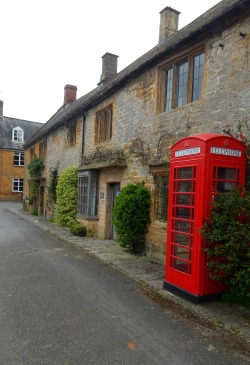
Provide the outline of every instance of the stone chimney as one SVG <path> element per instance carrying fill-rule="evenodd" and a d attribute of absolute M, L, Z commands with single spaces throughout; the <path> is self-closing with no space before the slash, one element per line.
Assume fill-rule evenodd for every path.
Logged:
<path fill-rule="evenodd" d="M 100 78 L 100 82 L 106 79 L 110 76 L 115 75 L 117 72 L 117 60 L 119 56 L 109 53 L 105 53 L 102 57 L 102 73 Z"/>
<path fill-rule="evenodd" d="M 4 103 L 1 99 L 0 102 L 0 119 L 4 118 L 3 117 L 3 105 Z"/>
<path fill-rule="evenodd" d="M 159 37 L 159 42 L 166 39 L 173 34 L 178 31 L 179 18 L 180 12 L 179 12 L 175 10 L 170 7 L 165 7 L 160 13 L 161 17 L 160 18 Z"/>
<path fill-rule="evenodd" d="M 76 86 L 67 84 L 66 86 L 65 84 L 64 91 L 64 102 L 63 106 L 64 105 L 68 103 L 76 100 L 77 92 L 77 88 Z"/>

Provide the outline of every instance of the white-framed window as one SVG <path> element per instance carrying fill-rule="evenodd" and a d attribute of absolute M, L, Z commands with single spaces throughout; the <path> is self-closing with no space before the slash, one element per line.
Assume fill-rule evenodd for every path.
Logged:
<path fill-rule="evenodd" d="M 22 130 L 19 126 L 12 129 L 12 141 L 14 142 L 23 143 L 24 139 L 24 133 L 23 128 Z"/>
<path fill-rule="evenodd" d="M 25 180 L 18 178 L 14 178 L 12 181 L 12 191 L 15 192 L 23 192 L 23 181 Z"/>
<path fill-rule="evenodd" d="M 90 170 L 88 171 L 80 171 L 78 175 L 78 201 L 77 212 L 79 215 L 83 215 L 87 217 L 96 218 L 98 217 L 98 193 L 99 171 Z"/>
<path fill-rule="evenodd" d="M 14 166 L 24 166 L 24 152 L 14 152 Z"/>

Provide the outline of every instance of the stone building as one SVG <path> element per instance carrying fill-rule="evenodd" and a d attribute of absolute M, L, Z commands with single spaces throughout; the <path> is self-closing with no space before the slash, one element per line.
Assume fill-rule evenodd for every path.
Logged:
<path fill-rule="evenodd" d="M 4 103 L 0 99 L 0 200 L 5 200 L 22 201 L 23 197 L 24 168 L 25 164 L 23 143 L 29 139 L 41 128 L 42 124 L 20 119 L 3 116 L 3 107 Z"/>
<path fill-rule="evenodd" d="M 130 182 L 144 181 L 152 195 L 151 223 L 146 239 L 148 249 L 152 252 L 164 252 L 165 242 L 168 168 L 169 150 L 172 144 L 184 136 L 207 132 L 223 133 L 227 131 L 233 133 L 240 129 L 248 136 L 250 120 L 250 83 L 249 78 L 250 54 L 250 0 L 223 0 L 184 28 L 178 30 L 179 12 L 167 6 L 160 14 L 159 44 L 117 74 L 117 56 L 108 52 L 103 56 L 102 73 L 97 87 L 89 93 L 64 105 L 40 130 L 26 145 L 27 154 L 44 140 L 47 145 L 46 169 L 44 173 L 45 182 L 49 179 L 49 169 L 59 163 L 58 173 L 69 166 L 76 166 L 79 172 L 78 187 L 78 219 L 88 227 L 88 234 L 102 238 L 115 238 L 115 231 L 112 222 L 112 213 L 115 196 L 123 186 Z M 44 205 L 44 214 L 49 215 L 49 209 Z M 74 130 L 74 138 L 69 136 Z"/>
<path fill-rule="evenodd" d="M 41 172 L 41 176 L 31 176 L 27 168 L 26 171 L 26 182 L 24 190 L 24 194 L 26 198 L 26 209 L 30 211 L 37 210 L 39 215 L 43 215 L 51 219 L 54 211 L 54 202 L 51 202 L 48 196 L 48 185 L 51 179 L 51 174 L 53 170 L 57 175 L 70 166 L 79 166 L 81 159 L 82 133 L 82 113 L 72 115 L 69 111 L 72 104 L 76 101 L 77 87 L 73 85 L 66 85 L 64 89 L 64 97 L 63 104 L 58 110 L 42 128 L 25 145 L 26 150 L 25 154 L 25 158 L 28 164 L 32 162 L 36 155 L 44 164 L 44 168 Z M 38 193 L 38 198 L 34 201 L 31 190 L 34 185 Z"/>

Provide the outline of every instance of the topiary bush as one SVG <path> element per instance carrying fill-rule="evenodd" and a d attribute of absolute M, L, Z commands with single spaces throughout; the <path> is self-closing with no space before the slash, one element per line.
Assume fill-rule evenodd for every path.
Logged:
<path fill-rule="evenodd" d="M 58 183 L 56 189 L 56 195 L 57 197 L 55 214 L 54 221 L 62 226 L 70 227 L 76 220 L 75 220 L 77 208 L 77 182 L 78 176 L 76 167 L 70 167 L 62 172 L 59 178 Z"/>
<path fill-rule="evenodd" d="M 241 188 L 235 188 L 232 192 L 225 194 L 218 194 L 212 206 L 210 217 L 202 228 L 201 233 L 205 241 L 205 251 L 208 257 L 208 268 L 210 272 L 210 277 L 215 280 L 224 283 L 228 286 L 229 290 L 224 296 L 225 301 L 237 302 L 250 307 L 250 193 Z"/>
<path fill-rule="evenodd" d="M 150 193 L 143 183 L 137 183 L 135 184 L 129 184 L 123 188 L 115 199 L 114 206 L 114 218 L 113 222 L 118 236 L 118 241 L 122 247 L 127 248 L 131 253 L 138 254 L 144 253 L 145 245 L 145 235 L 147 231 L 148 224 L 150 223 L 150 208 L 151 202 Z"/>
<path fill-rule="evenodd" d="M 86 226 L 82 225 L 80 222 L 76 221 L 74 222 L 70 225 L 70 229 L 71 233 L 77 236 L 84 237 L 85 237 L 87 233 L 87 229 Z"/>

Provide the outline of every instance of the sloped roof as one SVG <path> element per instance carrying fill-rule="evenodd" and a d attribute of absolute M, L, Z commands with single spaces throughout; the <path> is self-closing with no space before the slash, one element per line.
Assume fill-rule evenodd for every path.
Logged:
<path fill-rule="evenodd" d="M 86 111 L 91 107 L 108 97 L 115 91 L 123 87 L 126 82 L 138 75 L 146 69 L 152 66 L 163 59 L 170 53 L 176 50 L 184 44 L 192 39 L 200 37 L 203 33 L 213 29 L 214 25 L 227 19 L 250 7 L 250 0 L 223 0 L 182 29 L 166 39 L 162 41 L 127 67 L 115 75 L 107 79 L 96 88 L 73 102 L 66 108 L 62 108 L 55 114 L 48 121 L 25 145 L 26 148 L 40 139 L 54 129 L 75 115 Z"/>
<path fill-rule="evenodd" d="M 12 142 L 12 132 L 13 128 L 20 127 L 24 132 L 24 142 L 30 139 L 43 125 L 42 123 L 38 123 L 30 121 L 19 119 L 7 117 L 3 116 L 5 117 L 0 118 L 0 148 L 7 149 L 23 149 L 23 147 L 24 143 L 22 143 Z"/>

